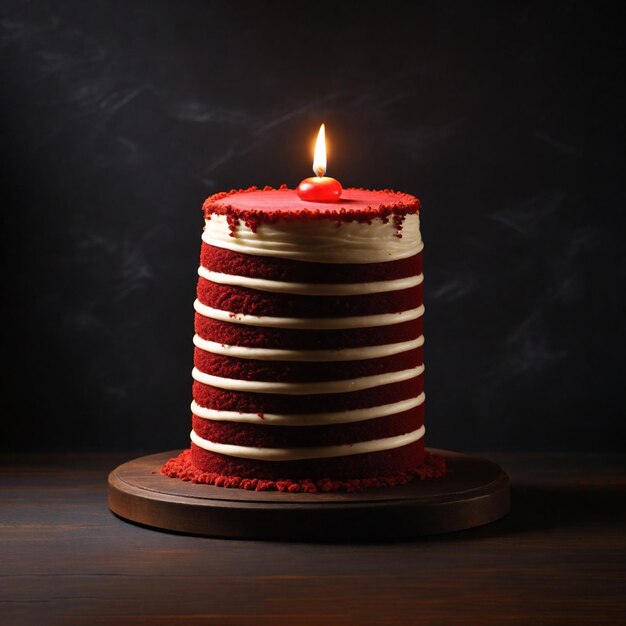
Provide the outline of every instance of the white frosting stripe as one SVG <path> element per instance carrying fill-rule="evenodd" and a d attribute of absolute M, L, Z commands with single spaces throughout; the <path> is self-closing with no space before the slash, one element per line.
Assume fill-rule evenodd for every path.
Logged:
<path fill-rule="evenodd" d="M 325 350 L 298 350 L 259 348 L 224 344 L 203 339 L 196 334 L 193 339 L 194 345 L 200 349 L 213 354 L 245 359 L 298 362 L 319 362 L 365 360 L 390 356 L 421 347 L 424 343 L 424 338 L 421 336 L 413 340 L 391 344 L 348 348 L 341 348 Z"/>
<path fill-rule="evenodd" d="M 397 436 L 374 440 L 357 442 L 350 444 L 343 444 L 326 446 L 302 448 L 264 448 L 241 446 L 212 442 L 202 438 L 191 430 L 191 441 L 198 446 L 208 451 L 224 455 L 256 460 L 271 461 L 287 461 L 346 456 L 389 450 L 404 446 L 419 440 L 424 436 L 425 430 L 423 425 L 417 430 Z"/>
<path fill-rule="evenodd" d="M 329 330 L 334 329 L 362 328 L 393 325 L 416 319 L 424 315 L 424 306 L 422 305 L 414 309 L 400 312 L 347 317 L 327 318 L 302 318 L 263 316 L 258 316 L 240 313 L 235 313 L 209 307 L 196 299 L 194 306 L 195 311 L 203 316 L 220 321 L 253 326 L 281 328 Z"/>
<path fill-rule="evenodd" d="M 264 413 L 262 417 L 257 413 L 245 413 L 234 411 L 226 411 L 211 409 L 199 406 L 194 400 L 191 405 L 191 411 L 197 417 L 208 420 L 258 424 L 272 426 L 308 426 L 338 424 L 364 421 L 399 414 L 417 407 L 423 404 L 426 394 L 422 393 L 416 397 L 389 404 L 345 411 L 302 414 L 280 414 Z"/>
<path fill-rule="evenodd" d="M 197 269 L 199 276 L 207 280 L 220 284 L 246 288 L 266 292 L 316 296 L 339 296 L 362 295 L 403 290 L 418 286 L 423 282 L 423 274 L 390 280 L 356 283 L 308 283 L 277 281 L 215 272 L 201 266 Z"/>
<path fill-rule="evenodd" d="M 308 382 L 287 382 L 259 381 L 219 377 L 202 372 L 194 367 L 192 377 L 198 382 L 222 389 L 255 393 L 262 393 L 288 395 L 311 395 L 354 392 L 375 387 L 409 380 L 420 376 L 424 371 L 424 365 L 418 367 L 399 371 L 351 379 Z"/>
<path fill-rule="evenodd" d="M 386 262 L 411 257 L 423 249 L 419 226 L 419 214 L 405 215 L 400 238 L 393 219 L 384 220 L 377 217 L 368 223 L 355 221 L 339 222 L 331 219 L 296 221 L 277 220 L 273 223 L 261 223 L 254 232 L 241 222 L 233 233 L 225 215 L 212 214 L 210 219 L 205 221 L 205 227 L 202 237 L 203 241 L 210 245 L 249 255 L 291 259 L 311 262 L 349 264 L 360 264 Z"/>

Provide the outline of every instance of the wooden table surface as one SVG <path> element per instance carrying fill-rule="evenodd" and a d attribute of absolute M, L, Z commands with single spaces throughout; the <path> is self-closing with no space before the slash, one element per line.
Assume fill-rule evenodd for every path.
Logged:
<path fill-rule="evenodd" d="M 348 545 L 256 542 L 186 537 L 142 528 L 120 520 L 107 511 L 107 472 L 135 455 L 0 456 L 0 624 L 10 626 L 26 624 L 121 625 L 238 624 L 308 626 L 415 624 L 443 625 L 532 624 L 626 624 L 626 455 L 517 454 L 483 454 L 502 465 L 512 478 L 512 511 L 507 518 L 488 526 L 451 535 L 432 537 L 409 543 Z"/>

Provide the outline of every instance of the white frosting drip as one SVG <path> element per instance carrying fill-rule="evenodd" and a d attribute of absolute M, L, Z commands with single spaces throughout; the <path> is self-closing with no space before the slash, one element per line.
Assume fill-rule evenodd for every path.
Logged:
<path fill-rule="evenodd" d="M 195 346 L 205 351 L 215 354 L 244 359 L 279 361 L 312 362 L 346 361 L 371 359 L 385 357 L 404 352 L 421 347 L 424 343 L 424 337 L 421 336 L 413 340 L 391 344 L 348 348 L 340 348 L 324 350 L 313 350 L 273 349 L 230 345 L 206 340 L 195 334 L 193 341 Z"/>
<path fill-rule="evenodd" d="M 420 406 L 425 401 L 425 394 L 421 392 L 419 396 L 390 404 L 344 411 L 319 413 L 299 414 L 280 414 L 264 413 L 262 418 L 258 413 L 245 413 L 234 411 L 226 411 L 211 409 L 199 406 L 194 400 L 191 404 L 191 410 L 194 415 L 200 418 L 209 420 L 259 424 L 271 426 L 308 426 L 338 424 L 363 421 L 398 414 Z"/>
<path fill-rule="evenodd" d="M 423 281 L 423 274 L 398 279 L 358 283 L 329 284 L 317 283 L 305 283 L 278 281 L 227 274 L 211 271 L 201 265 L 198 269 L 199 276 L 215 283 L 240 287 L 268 292 L 318 296 L 341 296 L 358 295 L 396 291 L 407 289 L 420 285 Z"/>
<path fill-rule="evenodd" d="M 397 324 L 419 318 L 425 313 L 423 304 L 416 308 L 401 312 L 348 317 L 328 318 L 303 318 L 260 316 L 229 312 L 207 306 L 196 299 L 194 306 L 195 311 L 201 315 L 215 320 L 246 325 L 265 327 L 284 328 L 317 329 L 336 329 L 359 328 L 382 326 Z"/>
<path fill-rule="evenodd" d="M 326 446 L 302 448 L 264 448 L 241 446 L 211 442 L 198 436 L 195 431 L 191 431 L 191 441 L 200 447 L 208 451 L 228 456 L 267 461 L 276 461 L 299 460 L 345 456 L 375 452 L 398 448 L 419 440 L 424 436 L 425 430 L 423 425 L 417 430 L 397 436 L 380 439 L 344 444 Z"/>
<path fill-rule="evenodd" d="M 305 221 L 279 220 L 273 223 L 262 222 L 254 232 L 242 222 L 238 224 L 233 235 L 225 215 L 214 215 L 206 221 L 202 239 L 206 244 L 250 255 L 284 258 L 312 262 L 358 264 L 386 262 L 410 257 L 421 251 L 423 247 L 420 232 L 418 214 L 407 215 L 402 223 L 401 238 L 393 219 L 389 219 L 386 224 L 381 218 L 375 218 L 370 223 L 354 221 L 338 222 L 332 219 L 309 220 Z"/>
<path fill-rule="evenodd" d="M 198 382 L 222 389 L 255 393 L 262 393 L 292 395 L 299 395 L 345 393 L 368 389 L 373 387 L 405 381 L 418 377 L 424 372 L 424 364 L 417 367 L 399 371 L 350 379 L 308 382 L 290 382 L 256 381 L 220 377 L 202 372 L 194 367 L 192 377 Z"/>

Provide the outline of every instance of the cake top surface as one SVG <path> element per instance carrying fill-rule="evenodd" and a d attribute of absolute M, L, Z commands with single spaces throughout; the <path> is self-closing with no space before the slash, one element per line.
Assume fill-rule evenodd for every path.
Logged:
<path fill-rule="evenodd" d="M 206 199 L 203 206 L 205 216 L 208 220 L 212 214 L 227 215 L 230 219 L 243 222 L 251 226 L 263 222 L 273 222 L 279 220 L 287 220 L 334 219 L 340 221 L 370 221 L 376 218 L 387 218 L 391 216 L 404 216 L 419 212 L 420 202 L 415 196 L 390 190 L 369 190 L 352 188 L 344 189 L 341 198 L 336 202 L 314 202 L 300 200 L 295 189 L 290 189 L 283 185 L 279 190 L 269 187 L 261 189 L 254 187 L 244 190 L 233 190 L 216 194 Z"/>

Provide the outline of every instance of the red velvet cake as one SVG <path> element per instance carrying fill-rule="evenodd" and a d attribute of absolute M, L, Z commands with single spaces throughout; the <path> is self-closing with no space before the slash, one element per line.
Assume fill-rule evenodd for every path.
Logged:
<path fill-rule="evenodd" d="M 191 448 L 163 466 L 162 473 L 185 480 L 244 489 L 304 491 L 352 490 L 397 485 L 418 477 L 440 476 L 444 462 L 424 452 L 422 245 L 419 224 L 420 201 L 411 195 L 389 191 L 346 189 L 337 203 L 303 202 L 292 189 L 237 190 L 208 197 L 204 204 L 205 226 L 202 239 L 195 321 Z"/>

